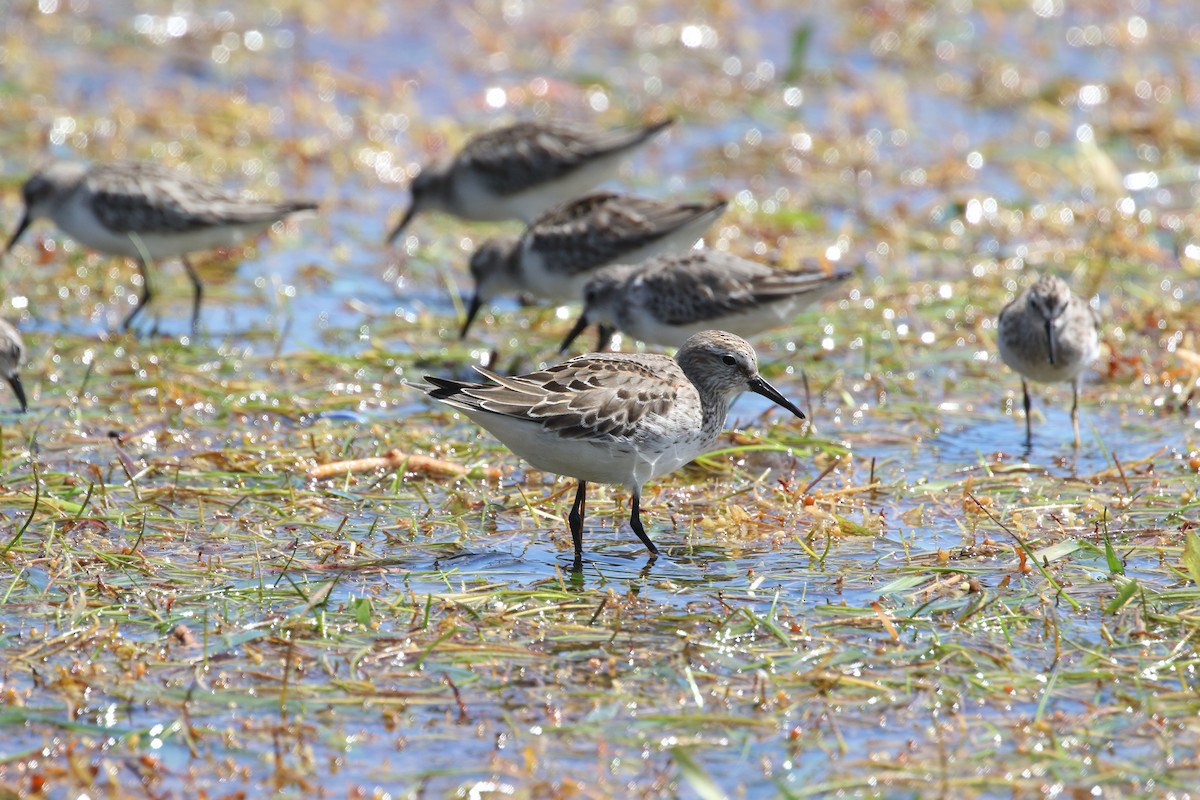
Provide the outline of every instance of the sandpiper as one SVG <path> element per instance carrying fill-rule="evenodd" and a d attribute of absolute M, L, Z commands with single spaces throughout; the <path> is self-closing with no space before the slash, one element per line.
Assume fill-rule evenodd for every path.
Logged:
<path fill-rule="evenodd" d="M 624 485 L 632 494 L 630 526 L 653 556 L 659 552 L 647 535 L 640 519 L 640 493 L 644 482 L 673 471 L 712 447 L 723 426 L 732 400 L 743 391 L 757 392 L 803 419 L 805 414 L 759 374 L 754 350 L 745 340 L 726 332 L 709 330 L 692 335 L 673 358 L 655 354 L 592 354 L 575 357 L 550 368 L 522 376 L 507 377 L 476 367 L 492 384 L 478 384 L 427 376 L 429 396 L 465 413 L 537 469 L 576 478 L 579 483 L 568 520 L 574 547 L 574 571 L 582 569 L 582 530 L 587 482 Z"/>
<path fill-rule="evenodd" d="M 1043 383 L 1071 382 L 1073 397 L 1071 411 L 1075 446 L 1079 447 L 1078 396 L 1084 370 L 1099 356 L 1099 314 L 1083 299 L 1072 294 L 1067 284 L 1056 276 L 1042 275 L 1001 310 L 998 322 L 998 343 L 1000 356 L 1004 363 L 1021 375 L 1026 423 L 1026 446 L 1032 445 L 1031 402 L 1027 380 Z"/>
<path fill-rule="evenodd" d="M 690 248 L 728 207 L 725 199 L 696 203 L 677 203 L 606 192 L 587 195 L 553 210 L 531 223 L 520 237 L 498 237 L 487 240 L 471 257 L 470 269 L 475 282 L 475 289 L 460 336 L 464 337 L 482 305 L 504 292 L 519 292 L 552 301 L 579 301 L 584 286 L 596 269 L 616 261 L 635 263 L 661 253 Z"/>
<path fill-rule="evenodd" d="M 27 404 L 23 386 L 18 373 L 20 368 L 25 362 L 26 352 L 23 340 L 18 330 L 6 320 L 0 319 L 0 373 L 13 389 L 19 403 L 21 412 L 27 411 Z"/>
<path fill-rule="evenodd" d="M 674 121 L 669 118 L 647 125 L 613 130 L 594 130 L 563 121 L 526 121 L 487 132 L 471 138 L 459 153 L 448 159 L 424 166 L 411 184 L 412 202 L 403 218 L 387 237 L 388 244 L 396 239 L 420 210 L 439 210 L 468 220 L 483 221 L 518 219 L 528 223 L 547 210 L 580 195 L 613 176 L 624 159 Z"/>
<path fill-rule="evenodd" d="M 179 257 L 193 286 L 192 333 L 197 329 L 203 286 L 185 254 L 196 251 L 237 245 L 292 213 L 317 208 L 315 203 L 303 201 L 268 202 L 253 199 L 147 161 L 99 163 L 88 166 L 59 160 L 39 170 L 23 184 L 24 215 L 4 251 L 8 252 L 32 221 L 48 216 L 61 230 L 84 245 L 107 254 L 134 259 L 143 283 L 137 303 L 121 324 L 126 331 L 152 297 L 147 274 L 147 261 Z"/>
<path fill-rule="evenodd" d="M 596 323 L 599 329 L 598 350 L 605 350 L 616 330 L 648 344 L 677 347 L 697 331 L 716 327 L 748 338 L 788 322 L 797 311 L 813 302 L 850 277 L 848 270 L 791 272 L 782 271 L 720 251 L 706 250 L 660 256 L 638 264 L 613 265 L 596 271 L 584 288 L 584 310 L 562 344 L 563 352 L 589 324 Z"/>

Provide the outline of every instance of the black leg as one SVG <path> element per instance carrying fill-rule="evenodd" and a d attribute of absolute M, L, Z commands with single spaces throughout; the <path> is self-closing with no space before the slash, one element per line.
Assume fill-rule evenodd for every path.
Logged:
<path fill-rule="evenodd" d="M 140 257 L 135 260 L 142 284 L 142 287 L 139 293 L 139 298 L 134 308 L 127 316 L 122 323 L 121 328 L 123 332 L 128 331 L 134 320 L 141 312 L 146 305 L 150 302 L 152 295 L 145 262 Z"/>
<path fill-rule="evenodd" d="M 582 570 L 582 527 L 585 510 L 586 486 L 586 481 L 579 480 L 576 496 L 568 518 L 574 549 L 574 560 L 572 569 L 577 572 Z"/>
<path fill-rule="evenodd" d="M 635 533 L 650 552 L 652 554 L 656 556 L 659 552 L 646 533 L 640 519 L 640 489 L 633 491 L 632 500 L 632 505 L 630 519 L 630 524 Z"/>
<path fill-rule="evenodd" d="M 1071 410 L 1071 415 L 1074 433 L 1074 446 L 1077 450 L 1080 446 L 1080 441 L 1078 417 L 1078 394 L 1079 386 L 1078 382 L 1072 382 L 1073 400 Z"/>
<path fill-rule="evenodd" d="M 598 353 L 606 351 L 610 343 L 615 332 L 615 328 L 601 324 L 598 327 L 598 340 L 596 349 Z"/>
<path fill-rule="evenodd" d="M 1026 379 L 1022 378 L 1022 382 L 1024 409 L 1026 418 L 1026 425 L 1027 433 L 1026 446 L 1031 448 L 1032 444 L 1031 413 L 1031 400 Z"/>
<path fill-rule="evenodd" d="M 203 293 L 203 289 L 198 275 L 186 256 L 182 256 L 181 260 L 186 272 L 192 284 L 194 292 L 193 302 L 191 332 L 193 336 L 197 334 L 200 310 Z"/>
<path fill-rule="evenodd" d="M 7 380 L 17 398 L 22 413 L 27 412 L 27 402 L 24 390 L 19 375 L 15 374 L 8 377 Z"/>

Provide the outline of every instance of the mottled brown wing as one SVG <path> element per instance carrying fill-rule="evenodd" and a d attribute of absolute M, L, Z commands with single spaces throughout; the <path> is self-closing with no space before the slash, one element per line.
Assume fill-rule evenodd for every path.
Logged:
<path fill-rule="evenodd" d="M 1025 304 L 1026 292 L 1020 292 L 1002 308 L 997 317 L 998 324 L 1002 324 L 1007 316 L 1010 312 L 1015 312 L 1018 303 Z"/>
<path fill-rule="evenodd" d="M 0 372 L 16 370 L 25 360 L 23 343 L 18 339 L 5 336 L 0 338 L 0 364 L 3 368 Z"/>
<path fill-rule="evenodd" d="M 4 319 L 0 319 L 0 360 L 8 359 L 14 366 L 24 361 L 24 346 L 23 339 L 16 327 Z"/>
<path fill-rule="evenodd" d="M 724 253 L 705 251 L 671 258 L 631 278 L 637 304 L 644 306 L 664 323 L 682 325 L 752 311 L 774 301 L 821 292 L 850 277 L 851 273 L 844 271 L 832 274 L 820 272 L 792 273 L 781 271 Z"/>
<path fill-rule="evenodd" d="M 612 130 L 594 130 L 562 122 L 523 122 L 479 135 L 468 142 L 457 158 L 461 165 L 477 171 L 492 190 L 502 194 L 516 194 L 539 184 L 562 177 L 594 158 L 634 148 L 669 124 L 671 119 L 646 127 Z"/>
<path fill-rule="evenodd" d="M 701 203 L 674 203 L 628 195 L 604 192 L 588 195 L 551 211 L 533 223 L 526 234 L 533 250 L 555 258 L 571 275 L 587 272 L 604 265 L 618 262 L 627 255 L 646 247 L 707 215 L 719 216 L 728 204 L 723 200 Z"/>
<path fill-rule="evenodd" d="M 220 225 L 274 222 L 292 212 L 315 208 L 316 204 L 308 202 L 264 202 L 247 198 L 234 191 L 202 181 L 150 162 L 120 162 L 92 167 L 87 176 L 88 187 L 93 197 L 92 209 L 104 226 L 116 232 L 163 233 L 179 233 Z"/>
<path fill-rule="evenodd" d="M 799 297 L 821 293 L 850 278 L 853 273 L 847 270 L 840 270 L 833 273 L 817 272 L 796 272 L 774 271 L 769 277 L 753 280 L 751 290 L 756 302 L 760 304 L 790 297 Z"/>
<path fill-rule="evenodd" d="M 650 414 L 666 415 L 675 399 L 675 387 L 670 381 L 662 380 L 663 370 L 675 364 L 668 358 L 643 356 L 637 361 L 619 355 L 603 356 L 592 354 L 523 376 L 505 377 L 477 367 L 493 384 L 473 384 L 431 377 L 425 379 L 436 388 L 429 392 L 431 397 L 453 405 L 539 422 L 547 429 L 571 439 L 627 439 L 636 436 L 638 423 Z"/>
<path fill-rule="evenodd" d="M 690 324 L 700 320 L 724 316 L 753 308 L 756 304 L 754 282 L 771 276 L 770 268 L 725 254 L 708 251 L 665 258 L 631 277 L 634 303 L 645 308 L 665 324 Z"/>

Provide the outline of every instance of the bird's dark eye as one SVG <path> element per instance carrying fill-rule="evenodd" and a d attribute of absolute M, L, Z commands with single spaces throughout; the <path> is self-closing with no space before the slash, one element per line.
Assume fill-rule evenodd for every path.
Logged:
<path fill-rule="evenodd" d="M 725 365 L 732 366 L 736 366 L 736 358 L 732 355 L 726 354 L 728 355 L 723 356 L 722 360 Z"/>

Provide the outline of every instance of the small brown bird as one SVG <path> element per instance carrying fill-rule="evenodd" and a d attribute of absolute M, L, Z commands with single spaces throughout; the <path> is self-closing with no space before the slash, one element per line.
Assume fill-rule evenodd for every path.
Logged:
<path fill-rule="evenodd" d="M 631 528 L 653 556 L 659 552 L 646 533 L 640 518 L 641 488 L 646 481 L 671 472 L 710 449 L 723 428 L 732 400 L 746 390 L 763 396 L 803 419 L 805 414 L 759 374 L 754 349 L 742 339 L 724 331 L 704 331 L 691 336 L 675 355 L 594 353 L 580 356 L 531 374 L 507 377 L 476 367 L 491 383 L 480 384 L 426 376 L 428 396 L 463 412 L 537 469 L 577 478 L 578 488 L 568 520 L 574 547 L 573 570 L 582 569 L 582 540 L 587 482 L 624 485 L 632 493 Z"/>
<path fill-rule="evenodd" d="M 1021 375 L 1028 447 L 1032 444 L 1031 403 L 1027 380 L 1045 383 L 1072 382 L 1071 416 L 1076 448 L 1080 443 L 1078 416 L 1078 396 L 1084 370 L 1099 356 L 1099 314 L 1083 299 L 1074 295 L 1062 279 L 1049 275 L 1042 275 L 1001 310 L 998 322 L 998 345 L 1001 358 L 1005 364 Z"/>
<path fill-rule="evenodd" d="M 423 167 L 411 184 L 412 201 L 409 209 L 386 239 L 390 245 L 421 210 L 438 210 L 467 220 L 484 221 L 519 219 L 528 223 L 547 210 L 578 197 L 613 176 L 626 158 L 674 121 L 670 118 L 644 126 L 601 131 L 561 121 L 527 121 L 489 131 L 471 138 L 459 153 L 448 159 Z"/>
<path fill-rule="evenodd" d="M 149 162 L 96 163 L 89 167 L 73 162 L 59 161 L 42 168 L 23 184 L 24 215 L 4 250 L 8 253 L 28 226 L 37 218 L 50 218 L 62 231 L 84 245 L 103 253 L 133 258 L 143 281 L 138 301 L 121 325 L 126 331 L 152 297 L 146 271 L 148 261 L 179 257 L 193 286 L 192 333 L 197 330 L 203 287 L 186 254 L 195 251 L 235 246 L 294 212 L 316 209 L 316 203 L 304 201 L 262 202 Z"/>

